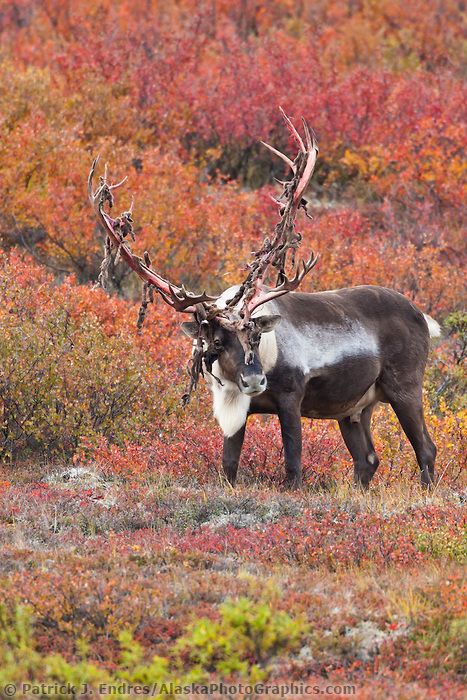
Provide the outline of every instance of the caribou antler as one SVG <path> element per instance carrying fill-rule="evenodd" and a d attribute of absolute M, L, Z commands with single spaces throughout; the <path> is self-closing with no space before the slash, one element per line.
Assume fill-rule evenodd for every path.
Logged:
<path fill-rule="evenodd" d="M 93 161 L 88 178 L 88 195 L 99 222 L 107 234 L 105 250 L 106 256 L 101 267 L 100 281 L 104 282 L 113 259 L 111 254 L 112 246 L 117 250 L 115 261 L 121 257 L 144 281 L 142 301 L 138 318 L 138 328 L 143 324 L 148 305 L 153 299 L 154 289 L 160 294 L 165 302 L 178 312 L 194 313 L 199 325 L 197 344 L 194 352 L 189 392 L 184 396 L 187 401 L 203 370 L 203 365 L 209 373 L 217 351 L 209 340 L 207 350 L 203 342 L 203 334 L 210 321 L 215 318 L 219 324 L 235 332 L 245 351 L 245 362 L 253 362 L 253 349 L 259 344 L 260 334 L 251 316 L 254 310 L 264 303 L 296 289 L 318 260 L 318 256 L 312 254 L 309 260 L 295 265 L 295 254 L 303 237 L 295 229 L 295 220 L 299 207 L 306 208 L 306 202 L 303 198 L 312 176 L 318 153 L 318 148 L 315 136 L 303 118 L 304 141 L 285 112 L 281 109 L 285 121 L 299 147 L 298 153 L 294 161 L 270 145 L 263 144 L 288 164 L 293 173 L 292 179 L 282 183 L 284 189 L 279 198 L 274 200 L 280 207 L 280 220 L 276 226 L 272 240 L 265 239 L 260 250 L 255 253 L 253 262 L 248 265 L 248 275 L 231 300 L 222 308 L 215 306 L 216 298 L 205 294 L 195 295 L 163 278 L 152 268 L 148 253 L 144 253 L 144 259 L 134 255 L 126 242 L 128 235 L 134 241 L 132 207 L 114 219 L 104 210 L 106 203 L 109 211 L 113 208 L 114 200 L 112 192 L 125 182 L 126 178 L 116 184 L 108 184 L 107 179 L 107 165 L 96 190 L 93 190 L 93 179 L 98 161 L 98 157 Z M 269 289 L 264 287 L 264 280 L 271 267 L 277 270 L 276 287 Z M 294 276 L 289 278 L 285 272 L 287 257 L 290 251 Z"/>
<path fill-rule="evenodd" d="M 262 142 L 266 147 L 288 164 L 293 173 L 292 180 L 282 183 L 284 190 L 278 199 L 272 200 L 279 205 L 281 218 L 276 226 L 273 239 L 266 238 L 260 250 L 255 253 L 254 261 L 249 265 L 249 273 L 235 297 L 227 303 L 227 308 L 231 309 L 240 306 L 239 313 L 244 322 L 248 322 L 252 312 L 262 304 L 296 289 L 304 278 L 317 262 L 319 256 L 312 254 L 307 262 L 302 261 L 295 268 L 295 253 L 301 241 L 301 235 L 295 231 L 295 218 L 300 207 L 306 208 L 306 203 L 303 197 L 312 177 L 318 153 L 318 145 L 313 131 L 309 129 L 306 121 L 302 118 L 305 139 L 305 143 L 289 118 L 281 107 L 281 112 L 287 125 L 299 146 L 299 151 L 294 161 L 290 160 L 287 156 L 268 144 Z M 276 285 L 273 289 L 263 289 L 265 276 L 272 266 L 278 271 Z M 289 251 L 292 251 L 292 267 L 296 274 L 290 280 L 285 272 L 286 261 Z"/>
<path fill-rule="evenodd" d="M 298 266 L 295 276 L 290 280 L 283 272 L 282 275 L 284 281 L 273 289 L 267 290 L 262 289 L 261 283 L 257 284 L 253 295 L 248 303 L 248 310 L 250 314 L 261 305 L 273 299 L 283 295 L 298 288 L 304 277 L 308 274 L 318 261 L 319 255 L 312 254 L 308 261 L 301 260 L 301 265 Z"/>
<path fill-rule="evenodd" d="M 152 268 L 148 253 L 145 253 L 144 260 L 131 252 L 130 247 L 124 242 L 128 235 L 134 240 L 133 222 L 132 213 L 133 201 L 129 210 L 124 212 L 115 219 L 104 211 L 105 203 L 111 210 L 115 201 L 112 192 L 119 187 L 126 181 L 126 177 L 118 183 L 112 185 L 107 182 L 107 166 L 105 166 L 104 175 L 100 176 L 98 188 L 93 192 L 93 180 L 99 156 L 93 161 L 88 178 L 88 195 L 99 222 L 107 233 L 106 254 L 106 261 L 112 246 L 117 249 L 117 256 L 123 258 L 130 268 L 135 271 L 144 282 L 142 307 L 140 313 L 140 318 L 144 319 L 145 310 L 152 297 L 153 288 L 161 295 L 165 302 L 178 312 L 196 313 L 196 305 L 207 305 L 210 309 L 216 298 L 208 295 L 204 292 L 198 296 L 186 290 L 184 286 L 178 287 L 162 277 Z"/>

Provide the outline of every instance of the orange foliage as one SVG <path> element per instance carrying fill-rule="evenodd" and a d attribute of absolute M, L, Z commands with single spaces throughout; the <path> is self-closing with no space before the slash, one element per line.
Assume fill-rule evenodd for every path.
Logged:
<path fill-rule="evenodd" d="M 13 318 L 26 316 L 40 339 L 59 308 L 92 336 L 97 367 L 100 343 L 115 342 L 108 360 L 119 366 L 115 354 L 119 342 L 142 363 L 143 384 L 161 392 L 166 418 L 153 414 L 151 431 L 143 427 L 149 413 L 133 411 L 133 430 L 143 431 L 153 452 L 155 430 L 162 430 L 163 440 L 174 432 L 178 418 L 177 397 L 183 383 L 188 343 L 177 338 L 176 320 L 161 303 L 154 305 L 142 336 L 134 333 L 134 307 L 78 284 L 97 279 L 103 242 L 86 199 L 85 180 L 92 156 L 99 151 L 116 179 L 128 174 L 127 192 L 119 193 L 116 206 L 122 209 L 135 197 L 136 251 L 150 250 L 156 268 L 175 282 L 216 292 L 238 280 L 243 262 L 275 223 L 276 214 L 269 201 L 271 174 L 282 170 L 257 144 L 264 137 L 287 149 L 279 124 L 278 103 L 294 115 L 304 114 L 318 131 L 322 153 L 311 194 L 314 221 L 301 224 L 306 246 L 320 252 L 322 261 L 305 283 L 310 291 L 371 282 L 400 290 L 440 320 L 459 306 L 463 296 L 461 207 L 465 191 L 464 124 L 458 119 L 464 96 L 455 53 L 461 42 L 456 4 L 389 2 L 374 3 L 318 2 L 311 5 L 283 0 L 271 2 L 207 3 L 87 2 L 19 0 L 2 5 L 0 25 L 4 58 L 0 68 L 1 83 L 10 86 L 0 97 L 1 123 L 6 136 L 0 150 L 2 236 L 5 247 L 24 247 L 62 281 L 57 287 L 48 273 L 13 251 L 2 270 L 22 300 Z M 107 459 L 117 464 L 127 449 L 131 475 L 145 471 L 145 451 L 133 454 L 123 431 L 80 429 L 65 439 L 68 449 L 101 444 L 102 435 L 117 445 Z M 115 273 L 115 287 L 121 296 L 137 298 L 140 283 L 120 264 Z M 64 388 L 55 384 L 55 404 L 61 407 Z M 35 441 L 17 436 L 16 451 Z M 5 309 L 12 293 L 7 284 L 2 291 Z M 78 384 L 95 381 L 78 373 L 72 379 Z M 204 464 L 211 468 L 215 452 L 209 452 Z M 186 423 L 186 441 L 197 432 Z M 436 18 L 439 32 L 428 30 Z M 74 273 L 64 281 L 63 272 Z"/>
<path fill-rule="evenodd" d="M 195 615 L 214 621 L 227 592 L 307 620 L 310 630 L 299 653 L 270 659 L 273 681 L 306 679 L 317 687 L 353 683 L 359 697 L 461 698 L 462 581 L 459 568 L 466 552 L 460 523 L 467 426 L 462 390 L 467 328 L 461 307 L 464 296 L 465 94 L 461 60 L 464 38 L 460 3 L 455 0 L 261 0 L 0 0 L 0 399 L 0 665 L 15 666 L 21 681 L 48 670 L 44 655 L 51 653 L 61 681 L 83 677 L 85 661 L 74 667 L 85 639 L 90 660 L 113 671 L 118 663 L 120 632 L 129 627 L 146 655 L 171 656 Z M 221 433 L 213 423 L 206 387 L 201 388 L 186 411 L 180 407 L 191 343 L 179 333 L 179 320 L 158 297 L 151 306 L 141 335 L 135 329 L 140 282 L 120 264 L 115 271 L 113 297 L 91 286 L 98 276 L 104 242 L 87 201 L 86 178 L 93 157 L 99 152 L 115 181 L 128 174 L 126 189 L 117 191 L 116 208 L 123 211 L 134 195 L 135 253 L 149 250 L 155 268 L 174 282 L 216 293 L 239 280 L 241 267 L 276 222 L 272 176 L 282 177 L 283 168 L 258 144 L 261 138 L 287 150 L 278 104 L 297 120 L 302 114 L 317 131 L 321 152 L 310 194 L 313 221 L 299 219 L 304 247 L 321 253 L 320 263 L 304 283 L 309 291 L 370 283 L 396 288 L 445 325 L 445 337 L 433 350 L 426 378 L 426 419 L 438 448 L 438 486 L 428 495 L 418 491 L 418 465 L 394 414 L 386 406 L 375 411 L 375 447 L 382 460 L 369 494 L 350 492 L 351 463 L 335 423 L 303 421 L 305 490 L 293 495 L 276 491 L 284 473 L 279 421 L 255 416 L 249 422 L 237 491 L 227 490 L 220 478 Z M 26 657 L 25 617 L 12 609 L 18 604 L 32 608 L 34 647 Z M 204 672 L 212 677 L 212 648 Z"/>
<path fill-rule="evenodd" d="M 456 61 L 461 39 L 456 4 L 386 2 L 372 3 L 319 2 L 308 5 L 280 0 L 272 2 L 205 3 L 87 2 L 18 0 L 4 5 L 0 26 L 5 57 L 0 69 L 1 82 L 10 86 L 0 99 L 1 122 L 6 135 L 0 152 L 1 208 L 4 215 L 0 230 L 6 243 L 26 246 L 57 269 L 76 272 L 79 282 L 96 278 L 101 247 L 84 194 L 85 175 L 96 151 L 110 161 L 113 173 L 130 173 L 130 190 L 135 196 L 141 245 L 152 249 L 162 272 L 173 270 L 180 280 L 220 290 L 225 258 L 250 249 L 273 224 L 272 208 L 258 205 L 262 196 L 242 191 L 236 183 L 227 184 L 218 172 L 254 187 L 270 181 L 271 168 L 279 167 L 257 146 L 260 137 L 283 143 L 277 107 L 280 103 L 293 115 L 304 114 L 317 130 L 322 151 L 315 185 L 317 209 L 337 200 L 348 203 L 370 221 L 369 239 L 378 239 L 381 229 L 399 248 L 409 240 L 422 255 L 425 246 L 452 279 L 462 247 L 461 207 L 465 191 L 465 167 L 462 155 L 466 134 L 458 115 L 463 111 L 464 95 Z M 404 292 L 407 288 L 405 258 L 398 256 L 391 279 Z M 459 303 L 458 289 L 439 307 L 443 311 Z M 370 254 L 378 256 L 381 244 L 376 241 Z M 362 281 L 357 268 L 349 283 Z M 317 235 L 317 249 L 327 246 Z M 130 289 L 121 272 L 123 288 Z M 394 214 L 387 217 L 388 201 Z"/>

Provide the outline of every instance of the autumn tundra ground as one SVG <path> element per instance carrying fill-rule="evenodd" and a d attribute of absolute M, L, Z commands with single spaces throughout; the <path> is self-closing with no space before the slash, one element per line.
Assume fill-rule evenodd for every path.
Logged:
<path fill-rule="evenodd" d="M 178 2 L 58 0 L 0 0 L 0 494 L 0 696 L 87 696 L 152 694 L 191 695 L 213 683 L 210 695 L 308 697 L 317 694 L 372 698 L 461 698 L 465 676 L 465 544 L 463 524 L 466 417 L 464 364 L 467 342 L 463 264 L 465 173 L 465 94 L 461 61 L 463 36 L 460 4 L 454 1 L 294 2 L 290 0 Z M 222 437 L 212 418 L 208 391 L 201 385 L 186 409 L 181 407 L 191 343 L 179 333 L 179 318 L 159 299 L 151 305 L 141 333 L 136 327 L 140 286 L 121 263 L 110 270 L 110 290 L 95 289 L 104 244 L 86 198 L 86 179 L 93 157 L 99 152 L 115 178 L 130 176 L 116 206 L 124 210 L 134 195 L 135 253 L 150 249 L 154 267 L 174 282 L 216 293 L 241 279 L 243 265 L 276 223 L 273 176 L 284 177 L 284 170 L 259 143 L 261 138 L 291 153 L 277 105 L 298 121 L 302 114 L 316 130 L 321 151 L 311 192 L 311 221 L 300 219 L 304 250 L 319 251 L 321 260 L 303 285 L 309 291 L 370 283 L 398 289 L 442 324 L 442 337 L 433 344 L 425 380 L 425 408 L 428 426 L 438 448 L 437 483 L 431 492 L 422 491 L 414 456 L 391 409 L 381 406 L 374 418 L 375 445 L 382 462 L 367 494 L 353 489 L 351 463 L 335 423 L 304 421 L 304 490 L 284 491 L 280 431 L 276 419 L 250 419 L 237 488 L 227 485 L 219 471 Z"/>

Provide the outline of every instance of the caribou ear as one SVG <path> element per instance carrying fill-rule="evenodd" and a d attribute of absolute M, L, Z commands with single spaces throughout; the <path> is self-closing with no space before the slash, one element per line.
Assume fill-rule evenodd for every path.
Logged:
<path fill-rule="evenodd" d="M 280 322 L 282 317 L 279 315 L 262 315 L 264 316 L 255 317 L 253 320 L 256 326 L 261 333 L 267 333 L 273 331 Z"/>
<path fill-rule="evenodd" d="M 198 338 L 199 327 L 198 323 L 194 321 L 190 322 L 184 322 L 181 324 L 181 328 L 184 334 L 191 338 Z"/>

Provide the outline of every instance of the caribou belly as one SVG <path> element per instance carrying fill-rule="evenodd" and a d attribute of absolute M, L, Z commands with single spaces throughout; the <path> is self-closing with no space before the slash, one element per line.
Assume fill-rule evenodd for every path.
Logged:
<path fill-rule="evenodd" d="M 302 405 L 301 413 L 303 417 L 322 419 L 329 419 L 340 420 L 348 417 L 353 422 L 359 422 L 364 409 L 384 399 L 378 387 L 373 383 L 369 388 L 358 400 L 345 403 L 335 403 L 331 405 L 327 405 L 323 402 L 318 402 L 314 400 L 310 402 L 309 397 L 305 399 Z"/>
<path fill-rule="evenodd" d="M 313 418 L 326 418 L 339 420 L 345 417 L 349 417 L 353 420 L 358 421 L 364 408 L 376 402 L 383 399 L 381 392 L 377 386 L 376 382 L 381 371 L 381 363 L 376 355 L 346 357 L 335 365 L 322 368 L 307 379 L 301 410 L 303 416 Z"/>

